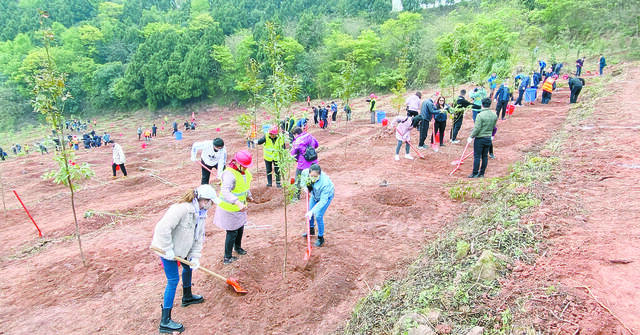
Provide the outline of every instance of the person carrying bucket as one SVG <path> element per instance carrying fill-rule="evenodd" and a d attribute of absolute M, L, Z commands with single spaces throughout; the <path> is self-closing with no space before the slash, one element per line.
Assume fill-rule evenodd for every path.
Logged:
<path fill-rule="evenodd" d="M 216 138 L 212 141 L 206 141 L 196 142 L 192 145 L 191 156 L 191 160 L 195 162 L 197 161 L 197 157 L 198 151 L 202 151 L 200 163 L 205 166 L 201 166 L 201 184 L 209 184 L 211 169 L 215 168 L 217 171 L 217 177 L 214 178 L 214 181 L 220 179 L 224 169 L 227 157 L 227 152 L 224 146 L 224 141 L 220 138 Z"/>
<path fill-rule="evenodd" d="M 222 184 L 220 190 L 220 200 L 216 209 L 214 219 L 214 224 L 222 229 L 226 230 L 226 234 L 223 263 L 230 264 L 238 258 L 231 254 L 234 249 L 238 255 L 244 255 L 247 253 L 241 246 L 244 227 L 247 221 L 247 201 L 253 201 L 250 190 L 252 175 L 248 170 L 252 164 L 252 157 L 250 151 L 244 150 L 236 153 L 222 174 Z"/>
<path fill-rule="evenodd" d="M 375 116 L 375 108 L 377 96 L 375 94 L 371 93 L 369 97 L 370 98 L 365 101 L 370 103 L 369 109 L 371 117 L 371 124 L 375 124 L 376 123 Z"/>
<path fill-rule="evenodd" d="M 162 250 L 163 254 L 158 253 L 161 258 L 167 283 L 164 293 L 161 318 L 159 328 L 160 333 L 181 332 L 185 329 L 183 325 L 170 319 L 177 286 L 180 279 L 178 263 L 175 259 L 175 256 L 188 260 L 192 266 L 183 264 L 182 279 L 183 292 L 182 301 L 182 307 L 204 302 L 204 297 L 192 293 L 192 272 L 198 269 L 205 235 L 207 212 L 214 204 L 219 202 L 215 190 L 209 185 L 201 185 L 194 190 L 187 191 L 182 197 L 178 203 L 171 205 L 160 221 L 155 226 L 151 247 Z"/>
<path fill-rule="evenodd" d="M 301 175 L 303 185 L 305 185 L 309 194 L 309 200 L 308 211 L 305 215 L 306 219 L 309 220 L 311 236 L 315 235 L 315 229 L 314 220 L 318 227 L 318 237 L 315 246 L 320 248 L 324 243 L 324 215 L 334 197 L 335 191 L 334 185 L 326 173 L 322 172 L 321 167 L 317 164 L 312 164 L 309 168 L 304 170 Z M 308 238 L 305 232 L 301 237 Z"/>
<path fill-rule="evenodd" d="M 127 178 L 127 173 L 125 165 L 126 158 L 124 153 L 120 145 L 113 140 L 109 141 L 113 144 L 112 159 L 112 165 L 113 179 L 117 178 L 116 177 L 116 167 L 119 167 L 122 172 L 124 176 L 123 178 Z"/>
<path fill-rule="evenodd" d="M 279 148 L 285 148 L 285 144 L 284 137 L 279 134 L 279 130 L 277 126 L 273 126 L 266 135 L 254 142 L 259 145 L 264 145 L 263 156 L 265 162 L 267 179 L 267 187 L 272 187 L 272 171 L 274 172 L 276 179 L 276 184 L 278 188 L 281 188 L 281 180 L 280 171 L 278 163 L 278 154 L 277 152 Z"/>

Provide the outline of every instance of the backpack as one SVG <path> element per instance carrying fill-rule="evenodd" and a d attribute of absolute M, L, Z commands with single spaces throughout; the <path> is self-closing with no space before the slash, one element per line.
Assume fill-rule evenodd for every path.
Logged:
<path fill-rule="evenodd" d="M 307 162 L 311 162 L 317 160 L 318 158 L 317 153 L 313 147 L 311 146 L 307 146 L 305 150 L 304 157 L 304 158 Z"/>

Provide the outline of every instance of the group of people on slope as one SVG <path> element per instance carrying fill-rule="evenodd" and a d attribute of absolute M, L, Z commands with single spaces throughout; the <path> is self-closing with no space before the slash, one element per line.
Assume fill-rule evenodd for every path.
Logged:
<path fill-rule="evenodd" d="M 199 151 L 202 170 L 201 185 L 194 189 L 187 191 L 177 203 L 171 206 L 156 225 L 151 245 L 155 249 L 159 250 L 167 280 L 162 307 L 162 313 L 159 330 L 165 333 L 185 330 L 183 325 L 170 319 L 179 276 L 177 257 L 187 260 L 192 266 L 183 264 L 182 279 L 183 292 L 182 307 L 204 302 L 204 297 L 192 293 L 191 286 L 192 273 L 200 266 L 204 239 L 207 213 L 215 203 L 214 224 L 226 231 L 223 264 L 229 264 L 237 260 L 232 251 L 241 256 L 248 253 L 242 247 L 243 232 L 247 221 L 247 203 L 253 201 L 250 189 L 253 177 L 249 170 L 253 162 L 252 154 L 246 150 L 238 151 L 230 161 L 226 162 L 227 154 L 223 139 L 217 138 L 212 141 L 197 142 L 192 146 L 191 159 L 196 162 Z M 317 163 L 315 152 L 318 147 L 318 142 L 312 135 L 297 127 L 293 131 L 294 137 L 290 153 L 297 159 L 296 185 L 304 187 L 309 194 L 309 210 L 304 215 L 309 221 L 311 234 L 315 235 L 314 222 L 318 224 L 318 239 L 315 246 L 322 246 L 324 242 L 324 215 L 334 196 L 334 184 Z M 279 148 L 285 148 L 285 134 L 281 133 L 277 126 L 255 142 L 265 146 L 263 158 L 273 166 L 267 173 L 268 187 L 272 185 L 272 172 L 276 173 L 276 184 L 280 184 L 278 161 Z M 220 191 L 217 195 L 215 190 L 209 183 L 213 168 L 217 170 L 215 181 L 220 181 Z M 309 156 L 311 151 L 315 156 Z"/>

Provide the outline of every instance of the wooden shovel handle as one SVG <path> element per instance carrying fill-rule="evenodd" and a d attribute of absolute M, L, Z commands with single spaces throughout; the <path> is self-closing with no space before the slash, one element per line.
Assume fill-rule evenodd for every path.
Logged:
<path fill-rule="evenodd" d="M 200 266 L 197 268 L 225 282 L 228 280 L 224 277 L 202 266 Z M 187 265 L 191 267 L 193 266 L 192 263 L 182 258 L 175 256 L 174 259 L 179 262 Z M 150 249 L 154 251 L 164 255 L 165 254 L 164 250 L 158 248 L 154 246 L 151 246 Z"/>

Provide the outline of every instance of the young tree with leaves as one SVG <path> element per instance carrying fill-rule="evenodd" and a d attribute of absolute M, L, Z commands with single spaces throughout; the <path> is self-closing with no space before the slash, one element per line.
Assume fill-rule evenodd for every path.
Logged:
<path fill-rule="evenodd" d="M 69 147 L 65 145 L 63 112 L 66 101 L 73 97 L 66 91 L 65 76 L 56 72 L 54 62 L 49 52 L 51 42 L 55 39 L 51 30 L 44 28 L 44 22 L 48 17 L 48 13 L 40 11 L 40 16 L 43 40 L 47 57 L 41 69 L 33 78 L 33 95 L 32 104 L 35 111 L 41 113 L 54 131 L 58 140 L 61 145 L 60 150 L 56 151 L 54 158 L 58 165 L 58 170 L 51 171 L 42 176 L 46 179 L 51 179 L 58 184 L 63 184 L 68 187 L 71 193 L 70 197 L 75 226 L 75 231 L 83 264 L 86 266 L 86 260 L 84 255 L 75 205 L 74 196 L 79 187 L 73 181 L 88 179 L 94 175 L 88 163 L 76 164 L 75 154 Z"/>

